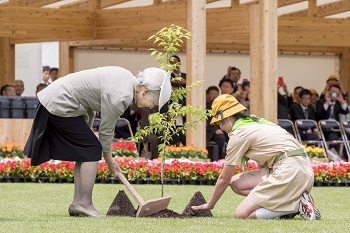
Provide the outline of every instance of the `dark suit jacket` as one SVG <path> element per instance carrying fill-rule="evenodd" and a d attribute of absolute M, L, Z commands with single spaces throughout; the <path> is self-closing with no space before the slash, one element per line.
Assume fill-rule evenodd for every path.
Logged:
<path fill-rule="evenodd" d="M 289 119 L 289 118 L 288 101 L 286 97 L 282 95 L 278 92 L 278 108 L 277 106 L 278 113 L 277 118 L 280 119 Z"/>
<path fill-rule="evenodd" d="M 291 119 L 294 123 L 295 120 L 302 119 L 306 119 L 304 113 L 304 111 L 300 104 L 301 103 L 295 103 L 291 106 L 290 115 Z M 317 121 L 316 120 L 316 113 L 312 105 L 310 104 L 308 107 L 308 119 Z"/>
<path fill-rule="evenodd" d="M 326 100 L 324 99 L 319 99 L 316 103 L 316 116 L 317 120 L 328 119 L 329 119 L 330 115 L 330 111 L 331 109 L 329 105 L 326 111 L 323 106 Z M 336 119 L 339 123 L 339 115 L 340 113 L 345 114 L 349 113 L 349 111 L 347 107 L 346 110 L 342 109 L 341 105 L 342 104 L 338 101 L 337 100 L 334 106 L 334 111 L 335 121 Z"/>

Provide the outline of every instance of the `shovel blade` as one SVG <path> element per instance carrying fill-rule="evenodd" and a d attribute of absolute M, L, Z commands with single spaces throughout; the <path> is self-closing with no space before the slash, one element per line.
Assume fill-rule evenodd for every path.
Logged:
<path fill-rule="evenodd" d="M 159 198 L 146 201 L 143 205 L 139 206 L 136 215 L 136 217 L 144 217 L 149 216 L 156 213 L 160 212 L 162 210 L 167 209 L 168 206 L 170 201 L 171 197 L 162 197 L 164 198 Z"/>

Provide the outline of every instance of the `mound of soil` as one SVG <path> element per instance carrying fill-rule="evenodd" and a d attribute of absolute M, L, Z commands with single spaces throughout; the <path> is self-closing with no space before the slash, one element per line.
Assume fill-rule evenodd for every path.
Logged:
<path fill-rule="evenodd" d="M 123 190 L 120 190 L 112 203 L 107 213 L 107 216 L 114 216 L 112 215 L 120 216 L 124 216 L 135 217 L 136 215 L 136 210 L 133 205 L 132 203 L 126 194 Z"/>
<path fill-rule="evenodd" d="M 213 215 L 211 211 L 209 210 L 199 210 L 195 211 L 190 207 L 201 205 L 207 203 L 204 197 L 200 191 L 196 192 L 184 210 L 182 214 L 187 216 L 196 217 L 213 217 Z"/>
<path fill-rule="evenodd" d="M 201 192 L 196 192 L 186 207 L 182 214 L 180 214 L 174 211 L 169 209 L 165 209 L 159 212 L 147 217 L 156 218 L 180 218 L 201 217 L 213 217 L 213 216 L 210 210 L 205 210 L 193 211 L 190 207 L 207 203 L 203 196 Z M 123 216 L 136 217 L 136 213 L 137 211 L 132 204 L 130 200 L 124 191 L 120 190 L 110 207 L 107 213 L 107 216 Z"/>

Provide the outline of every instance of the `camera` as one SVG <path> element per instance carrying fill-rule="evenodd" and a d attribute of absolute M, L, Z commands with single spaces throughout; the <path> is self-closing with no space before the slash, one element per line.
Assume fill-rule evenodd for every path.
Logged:
<path fill-rule="evenodd" d="M 337 97 L 337 93 L 335 92 L 330 92 L 330 97 Z"/>
<path fill-rule="evenodd" d="M 247 80 L 249 79 L 244 78 L 246 79 L 243 79 L 242 85 L 243 89 L 247 86 L 250 86 L 250 81 Z"/>

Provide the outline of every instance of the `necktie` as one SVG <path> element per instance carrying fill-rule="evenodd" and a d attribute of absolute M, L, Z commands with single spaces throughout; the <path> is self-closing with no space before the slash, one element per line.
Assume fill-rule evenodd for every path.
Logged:
<path fill-rule="evenodd" d="M 335 119 L 334 110 L 334 103 L 331 103 L 329 107 L 330 107 L 330 116 L 329 117 L 333 119 Z"/>
<path fill-rule="evenodd" d="M 308 119 L 308 109 L 306 108 L 305 107 L 304 112 L 305 119 Z"/>

